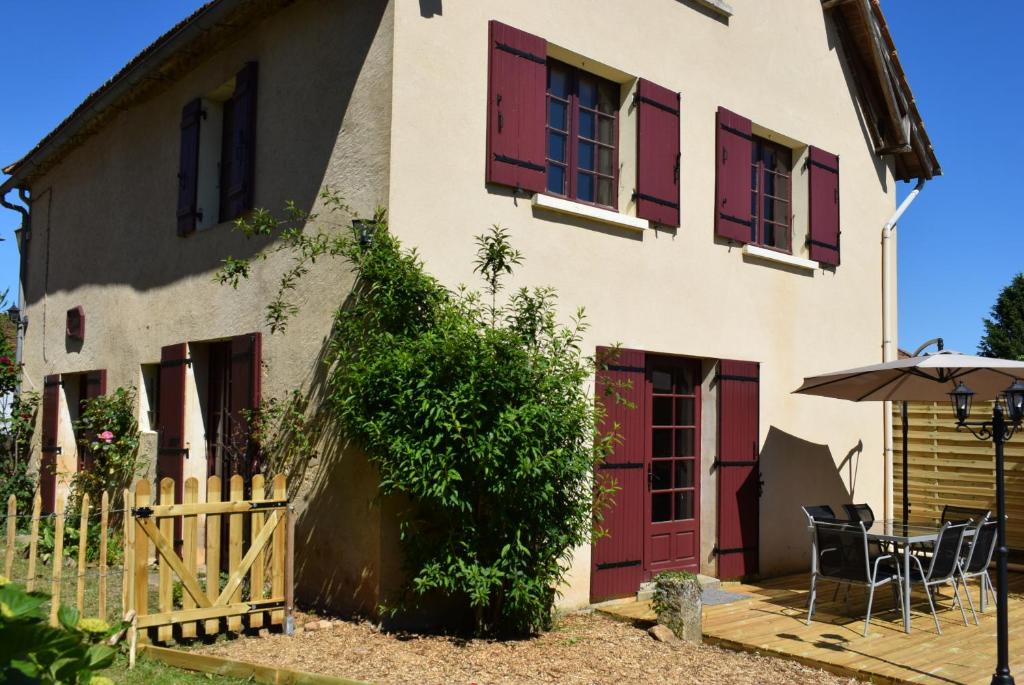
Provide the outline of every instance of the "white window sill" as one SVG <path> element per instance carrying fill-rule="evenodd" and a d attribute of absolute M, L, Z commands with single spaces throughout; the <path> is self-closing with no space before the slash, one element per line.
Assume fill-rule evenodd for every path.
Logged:
<path fill-rule="evenodd" d="M 731 17 L 733 13 L 733 8 L 728 3 L 723 0 L 696 0 L 697 3 L 712 11 L 727 17 Z"/>
<path fill-rule="evenodd" d="M 808 271 L 812 273 L 820 267 L 820 264 L 816 261 L 809 260 L 754 245 L 746 244 L 743 249 L 744 256 L 762 260 L 764 261 L 773 262 Z"/>
<path fill-rule="evenodd" d="M 538 193 L 533 195 L 532 204 L 535 207 L 576 217 L 587 219 L 632 230 L 642 231 L 650 228 L 649 221 L 609 210 Z"/>

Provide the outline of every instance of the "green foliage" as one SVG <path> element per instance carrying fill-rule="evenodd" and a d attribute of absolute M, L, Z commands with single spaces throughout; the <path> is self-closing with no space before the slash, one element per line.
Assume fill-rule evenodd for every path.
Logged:
<path fill-rule="evenodd" d="M 93 463 L 89 469 L 77 471 L 72 476 L 71 484 L 74 501 L 73 509 L 77 509 L 83 495 L 88 493 L 92 507 L 98 507 L 103 491 L 109 492 L 112 509 L 115 503 L 119 503 L 124 489 L 129 487 L 141 469 L 138 453 L 139 443 L 139 430 L 135 413 L 135 389 L 118 388 L 112 393 L 90 399 L 75 425 L 80 450 L 85 450 Z"/>
<path fill-rule="evenodd" d="M 40 519 L 37 550 L 41 564 L 50 564 L 55 550 L 56 530 L 55 518 L 50 517 Z M 78 514 L 71 510 L 65 517 L 62 554 L 65 559 L 77 559 L 79 548 L 79 537 Z M 113 525 L 108 527 L 107 564 L 117 565 L 123 562 L 123 532 L 119 526 Z M 91 517 L 87 527 L 87 538 L 86 561 L 91 562 L 98 561 L 101 524 L 99 517 Z"/>
<path fill-rule="evenodd" d="M 101 642 L 124 626 L 120 625 L 110 627 L 98 619 L 81 618 L 74 608 L 61 606 L 58 612 L 59 626 L 49 626 L 44 605 L 50 597 L 44 593 L 36 592 L 28 593 L 19 585 L 0 582 L 0 682 L 18 683 L 99 683 L 106 679 L 93 675 L 114 662 L 115 651 Z"/>
<path fill-rule="evenodd" d="M 259 445 L 265 473 L 269 478 L 279 474 L 290 475 L 317 457 L 316 433 L 311 424 L 308 412 L 308 402 L 297 389 L 283 399 L 273 398 L 262 401 L 257 409 L 247 413 L 247 422 L 251 427 L 253 440 Z"/>
<path fill-rule="evenodd" d="M 39 401 L 39 394 L 28 392 L 17 394 L 18 385 L 22 371 L 22 365 L 15 362 L 15 341 L 0 330 L 0 507 L 4 507 L 10 495 L 15 495 L 19 512 L 31 511 L 31 501 L 35 492 L 35 482 L 28 472 L 31 444 Z M 0 297 L 0 310 L 7 297 L 4 292 Z"/>
<path fill-rule="evenodd" d="M 290 205 L 286 222 L 277 222 L 261 211 L 238 225 L 248 236 L 271 236 L 283 229 L 282 241 L 274 250 L 291 250 L 298 280 L 307 264 L 324 255 L 346 259 L 356 269 L 357 285 L 337 314 L 328 352 L 328 407 L 351 440 L 360 445 L 379 471 L 381 493 L 401 496 L 412 503 L 400 522 L 409 582 L 401 607 L 438 593 L 461 602 L 474 611 L 478 633 L 525 633 L 549 627 L 556 589 L 568 570 L 573 549 L 593 539 L 596 506 L 614 485 L 592 483 L 593 468 L 610 451 L 615 435 L 597 435 L 598 411 L 586 388 L 595 371 L 595 361 L 581 353 L 580 344 L 586 325 L 581 309 L 564 325 L 556 320 L 556 293 L 549 288 L 518 289 L 501 305 L 497 295 L 523 257 L 509 245 L 507 232 L 497 227 L 478 239 L 476 270 L 486 282 L 485 296 L 466 288 L 450 291 L 427 273 L 415 251 L 405 250 L 389 231 L 383 211 L 375 214 L 373 240 L 361 240 L 358 231 L 305 234 L 297 223 L 312 220 Z M 268 308 L 268 324 L 274 332 L 284 329 L 296 280 L 282 279 L 276 303 Z M 250 263 L 229 259 L 217 278 L 234 286 L 249 274 Z M 346 209 L 337 198 L 327 204 L 334 211 Z"/>
<path fill-rule="evenodd" d="M 1024 273 L 1019 273 L 1013 279 L 1001 292 L 991 310 L 990 317 L 984 319 L 985 332 L 979 345 L 979 355 L 1024 361 Z"/>

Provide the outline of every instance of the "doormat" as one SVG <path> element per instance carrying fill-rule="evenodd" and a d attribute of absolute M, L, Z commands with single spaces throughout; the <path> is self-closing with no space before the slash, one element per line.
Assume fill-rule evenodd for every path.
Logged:
<path fill-rule="evenodd" d="M 726 604 L 745 599 L 751 598 L 751 595 L 724 591 L 718 588 L 705 588 L 702 593 L 702 601 L 703 605 L 719 605 Z"/>

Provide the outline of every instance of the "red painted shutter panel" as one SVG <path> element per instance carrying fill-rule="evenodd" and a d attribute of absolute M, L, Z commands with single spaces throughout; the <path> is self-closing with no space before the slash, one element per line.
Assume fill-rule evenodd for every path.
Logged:
<path fill-rule="evenodd" d="M 543 39 L 493 20 L 489 24 L 489 59 L 486 181 L 532 192 L 542 192 L 546 186 L 546 143 L 545 139 L 547 72 L 546 62 L 547 44 Z"/>
<path fill-rule="evenodd" d="M 676 227 L 680 226 L 680 94 L 640 78 L 637 92 L 638 118 L 637 216 L 667 226 Z"/>
<path fill-rule="evenodd" d="M 259 471 L 257 447 L 250 438 L 250 429 L 245 412 L 258 408 L 261 398 L 261 333 L 251 333 L 231 338 L 231 361 L 229 407 L 229 438 L 232 443 L 245 450 L 246 458 L 243 468 L 243 475 L 250 477 Z"/>
<path fill-rule="evenodd" d="M 159 387 L 157 480 L 167 477 L 175 480 L 177 501 L 182 502 L 184 462 L 186 456 L 185 433 L 185 401 L 187 350 L 186 342 L 162 347 L 161 352 Z M 180 538 L 180 520 L 176 520 L 175 536 Z"/>
<path fill-rule="evenodd" d="M 188 235 L 195 230 L 198 217 L 197 197 L 200 125 L 202 113 L 201 100 L 197 98 L 185 105 L 182 112 L 180 146 L 180 157 L 178 177 L 179 182 L 177 216 L 177 233 L 181 236 Z"/>
<path fill-rule="evenodd" d="M 719 461 L 718 470 L 719 492 L 718 571 L 719 578 L 733 578 L 753 575 L 758 572 L 758 558 L 760 477 L 758 464 L 759 452 L 759 365 L 755 362 L 721 360 L 718 391 L 719 397 Z"/>
<path fill-rule="evenodd" d="M 61 378 L 59 374 L 45 376 L 44 383 L 42 407 L 41 452 L 39 471 L 39 487 L 41 499 L 41 512 L 46 513 L 53 513 L 55 506 L 56 476 L 55 478 L 56 458 L 59 453 L 58 438 L 58 429 L 61 383 Z"/>
<path fill-rule="evenodd" d="M 595 602 L 636 593 L 643 579 L 643 547 L 645 480 L 646 420 L 645 405 L 645 357 L 643 351 L 622 349 L 616 358 L 607 359 L 608 371 L 598 370 L 597 401 L 604 403 L 606 413 L 600 430 L 604 433 L 614 430 L 622 437 L 614 451 L 598 469 L 594 478 L 600 482 L 615 482 L 620 489 L 613 494 L 610 506 L 603 510 L 603 520 L 599 524 L 609 533 L 595 543 L 592 554 L 591 600 Z M 617 402 L 615 396 L 605 394 L 613 383 L 631 382 L 632 388 L 618 388 L 619 394 L 634 404 L 633 409 Z M 599 361 L 611 351 L 607 348 L 598 348 Z"/>
<path fill-rule="evenodd" d="M 229 123 L 224 135 L 229 136 L 228 145 L 224 146 L 225 153 L 231 157 L 227 162 L 225 205 L 221 212 L 221 219 L 225 221 L 234 219 L 253 207 L 254 198 L 257 92 L 258 66 L 256 62 L 249 62 L 237 73 L 235 89 L 231 101 Z"/>
<path fill-rule="evenodd" d="M 82 376 L 82 380 L 84 387 L 82 394 L 82 400 L 85 403 L 95 398 L 106 394 L 106 377 L 108 372 L 104 369 L 85 372 Z M 91 452 L 88 448 L 79 445 L 78 450 L 78 467 L 79 471 L 92 469 L 94 458 Z M 89 437 L 91 440 L 92 435 L 79 437 Z"/>
<path fill-rule="evenodd" d="M 717 114 L 716 155 L 716 235 L 744 243 L 753 241 L 753 230 L 751 224 L 751 180 L 752 142 L 752 124 L 750 120 L 719 106 Z"/>
<path fill-rule="evenodd" d="M 811 146 L 809 150 L 809 211 L 810 221 L 809 242 L 811 259 L 826 264 L 836 266 L 840 263 L 839 165 L 839 157 L 815 147 Z"/>

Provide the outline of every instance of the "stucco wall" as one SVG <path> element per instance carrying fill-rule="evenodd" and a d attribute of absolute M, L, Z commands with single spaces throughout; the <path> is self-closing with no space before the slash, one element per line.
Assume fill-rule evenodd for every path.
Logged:
<path fill-rule="evenodd" d="M 790 395 L 805 375 L 881 360 L 880 229 L 894 207 L 894 180 L 885 163 L 872 155 L 835 37 L 818 2 L 735 0 L 735 15 L 726 21 L 685 0 L 653 0 L 643 3 L 602 3 L 599 12 L 591 4 L 567 1 L 516 3 L 482 0 L 473 3 L 396 0 L 390 211 L 393 231 L 421 252 L 428 267 L 447 284 L 478 283 L 472 271 L 473 237 L 495 223 L 506 227 L 526 259 L 513 284 L 556 286 L 566 313 L 585 305 L 591 326 L 584 348 L 617 341 L 631 348 L 717 359 L 761 361 L 761 460 L 765 488 L 761 503 L 761 571 L 768 574 L 806 565 L 806 537 L 797 505 L 807 501 L 856 499 L 883 510 L 882 407 Z M 529 199 L 484 183 L 488 29 L 493 18 L 547 39 L 550 52 L 614 78 L 618 69 L 626 97 L 636 75 L 682 93 L 681 229 L 637 233 L 532 209 Z M 833 271 L 806 272 L 751 260 L 714 236 L 715 112 L 719 105 L 751 118 L 761 133 L 773 132 L 788 143 L 812 144 L 841 155 L 842 265 Z M 705 443 L 703 457 L 703 571 L 716 572 L 707 542 L 713 542 L 715 479 L 707 470 L 715 452 Z M 633 172 L 628 158 L 635 143 L 635 125 L 625 97 L 620 142 L 624 157 L 619 190 L 621 212 L 632 213 Z M 794 253 L 805 258 L 807 173 L 799 163 L 794 173 Z M 562 605 L 586 604 L 589 590 L 589 549 L 579 549 Z"/>
<path fill-rule="evenodd" d="M 297 299 L 300 309 L 286 334 L 270 336 L 263 325 L 265 310 L 287 261 L 278 256 L 256 265 L 252 278 L 234 291 L 213 281 L 214 272 L 226 255 L 250 256 L 267 244 L 247 241 L 226 223 L 181 238 L 175 233 L 181 106 L 227 82 L 247 60 L 259 61 L 255 205 L 279 211 L 289 199 L 305 210 L 319 211 L 318 193 L 324 185 L 336 188 L 357 212 L 367 214 L 387 202 L 391 88 L 392 10 L 386 1 L 362 3 L 308 0 L 287 6 L 200 63 L 194 70 L 156 95 L 125 110 L 31 186 L 34 231 L 28 255 L 27 317 L 24 357 L 26 388 L 41 390 L 43 374 L 108 369 L 108 388 L 140 384 L 140 364 L 158 363 L 162 346 L 185 341 L 208 341 L 263 329 L 263 397 L 280 397 L 293 388 L 316 384 L 319 355 L 333 312 L 349 290 L 352 278 L 344 264 L 325 262 L 314 267 Z M 298 545 L 306 552 L 296 559 L 301 596 L 322 600 L 338 586 L 338 577 L 357 578 L 378 567 L 379 508 L 369 508 L 376 485 L 364 462 L 338 457 L 325 477 L 311 470 L 299 501 Z M 186 419 L 191 446 L 185 474 L 205 477 L 205 448 L 196 379 L 189 373 Z M 83 344 L 65 343 L 64 311 L 81 304 L 87 316 L 87 333 Z M 363 608 L 376 606 L 376 569 L 363 593 Z M 64 411 L 61 422 L 62 442 L 71 445 L 70 420 Z M 339 551 L 328 566 L 305 563 L 323 558 L 327 548 Z M 74 450 L 65 446 L 66 466 L 74 469 Z"/>

